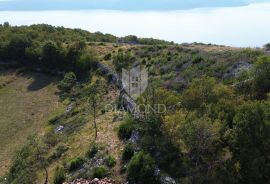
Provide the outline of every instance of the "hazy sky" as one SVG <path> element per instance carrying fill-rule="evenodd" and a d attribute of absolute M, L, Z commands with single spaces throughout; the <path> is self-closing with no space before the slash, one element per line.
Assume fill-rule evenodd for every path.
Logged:
<path fill-rule="evenodd" d="M 0 10 L 62 10 L 95 9 L 118 10 L 151 10 L 170 10 L 189 9 L 207 7 L 225 7 L 240 6 L 247 5 L 251 3 L 262 2 L 266 2 L 270 0 L 0 0 Z"/>
<path fill-rule="evenodd" d="M 93 32 L 100 31 L 104 33 L 110 33 L 117 36 L 136 35 L 140 37 L 152 37 L 180 43 L 187 42 L 198 42 L 218 44 L 243 47 L 254 47 L 261 46 L 270 41 L 270 2 L 257 3 L 248 3 L 252 1 L 241 0 L 236 2 L 247 4 L 243 6 L 232 6 L 204 7 L 194 9 L 186 8 L 177 8 L 180 10 L 153 10 L 149 9 L 145 10 L 104 10 L 87 9 L 83 10 L 75 10 L 66 9 L 54 10 L 45 8 L 41 11 L 37 9 L 28 10 L 18 6 L 12 10 L 7 9 L 0 11 L 0 22 L 8 21 L 13 25 L 26 25 L 42 23 L 51 24 L 57 26 L 63 26 L 73 28 L 81 28 Z M 91 0 L 94 2 L 102 1 L 119 2 L 123 2 L 124 0 Z M 160 3 L 169 2 L 173 2 L 177 4 L 175 0 L 154 0 Z M 217 0 L 196 0 L 196 2 L 220 2 Z M 22 2 L 31 2 L 31 0 L 16 0 Z M 4 9 L 1 5 L 4 0 L 0 0 L 0 9 Z M 142 0 L 125 0 L 130 1 L 142 2 Z M 89 0 L 79 0 L 75 2 L 87 1 L 91 1 Z M 37 2 L 45 2 L 42 0 L 34 0 Z M 225 2 L 235 2 L 235 0 L 229 0 Z M 185 0 L 190 3 L 195 1 Z M 69 2 L 69 0 L 64 1 Z"/>

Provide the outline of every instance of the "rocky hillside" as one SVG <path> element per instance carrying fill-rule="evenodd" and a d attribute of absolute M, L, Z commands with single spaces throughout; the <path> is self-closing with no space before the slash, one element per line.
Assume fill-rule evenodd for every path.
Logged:
<path fill-rule="evenodd" d="M 91 33 L 77 29 L 68 29 L 44 25 L 14 27 L 7 25 L 0 27 L 0 52 L 1 66 L 6 69 L 1 70 L 0 100 L 10 105 L 5 96 L 13 96 L 6 89 L 11 83 L 4 81 L 10 68 L 25 70 L 49 77 L 59 78 L 54 84 L 56 102 L 62 106 L 56 109 L 50 108 L 46 111 L 53 110 L 51 114 L 40 113 L 43 118 L 39 125 L 42 131 L 30 132 L 13 158 L 7 172 L 0 179 L 1 184 L 68 183 L 135 183 L 139 184 L 211 183 L 267 183 L 270 179 L 269 141 L 270 87 L 270 59 L 264 49 L 238 48 L 196 43 L 190 44 L 175 44 L 160 40 L 139 38 L 132 36 L 121 38 L 99 33 Z M 129 70 L 136 67 L 145 69 L 148 73 L 147 88 L 134 99 L 123 87 L 121 80 L 122 69 Z M 33 119 L 40 104 L 34 101 L 31 105 L 33 111 L 23 111 L 22 115 L 27 117 L 29 128 L 36 125 Z M 25 92 L 45 90 L 44 86 L 37 85 L 43 80 L 38 78 L 33 83 L 27 86 Z M 14 121 L 7 119 L 22 114 L 19 110 L 14 116 L 9 115 L 3 125 L 11 125 Z M 20 104 L 28 104 L 27 99 L 34 100 L 30 98 L 20 98 Z M 166 108 L 162 112 L 155 108 L 161 105 Z M 17 110 L 13 105 L 8 109 L 12 112 Z M 38 92 L 34 99 L 42 99 Z M 8 142 L 9 138 L 3 137 L 1 141 Z M 137 111 L 131 111 L 136 105 Z M 133 82 L 140 82 L 135 77 Z"/>

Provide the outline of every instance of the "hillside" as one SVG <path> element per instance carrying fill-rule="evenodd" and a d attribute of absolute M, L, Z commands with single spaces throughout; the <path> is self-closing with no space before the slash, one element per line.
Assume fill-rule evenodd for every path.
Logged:
<path fill-rule="evenodd" d="M 5 70 L 1 69 L 0 74 L 0 110 L 1 114 L 0 125 L 0 161 L 1 165 L 0 172 L 0 176 L 7 172 L 11 164 L 11 160 L 14 155 L 16 150 L 21 149 L 27 138 L 29 136 L 34 132 L 40 134 L 44 133 L 44 121 L 46 121 L 47 117 L 52 115 L 61 105 L 58 101 L 58 96 L 56 95 L 57 89 L 55 83 L 57 83 L 57 78 L 36 73 L 12 70 Z"/>
<path fill-rule="evenodd" d="M 6 165 L 1 174 L 0 183 L 18 184 L 44 183 L 46 179 L 51 183 L 59 184 L 66 182 L 91 180 L 106 178 L 114 183 L 135 183 L 139 184 L 152 183 L 251 183 L 255 182 L 268 183 L 270 174 L 269 164 L 270 106 L 269 96 L 270 88 L 270 58 L 264 49 L 238 48 L 199 43 L 185 44 L 176 44 L 160 40 L 141 38 L 130 36 L 123 38 L 75 29 L 68 29 L 46 25 L 39 25 L 15 27 L 6 24 L 0 27 L 0 36 L 1 84 L 0 95 L 1 109 L 1 124 L 3 132 L 0 142 L 5 148 L 0 160 Z M 148 76 L 148 87 L 135 98 L 123 86 L 123 82 L 120 77 L 123 69 L 129 70 L 137 67 L 146 69 Z M 166 106 L 166 111 L 155 111 L 159 105 Z M 136 106 L 139 114 L 126 107 Z M 27 121 L 25 125 L 21 126 L 20 121 Z M 140 80 L 132 77 L 133 82 Z M 20 150 L 15 154 L 15 148 Z M 8 171 L 4 176 L 4 171 Z"/>

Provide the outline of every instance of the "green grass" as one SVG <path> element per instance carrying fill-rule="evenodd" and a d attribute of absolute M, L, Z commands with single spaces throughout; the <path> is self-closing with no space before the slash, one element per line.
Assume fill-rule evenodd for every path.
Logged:
<path fill-rule="evenodd" d="M 5 85 L 0 88 L 0 154 L 0 176 L 4 175 L 8 170 L 10 166 L 12 158 L 14 155 L 16 150 L 20 149 L 25 142 L 27 137 L 33 134 L 42 134 L 44 131 L 45 125 L 48 118 L 52 112 L 61 106 L 55 93 L 57 90 L 56 83 L 57 79 L 53 77 L 41 74 L 26 72 L 19 74 L 14 71 L 0 71 L 0 83 Z"/>

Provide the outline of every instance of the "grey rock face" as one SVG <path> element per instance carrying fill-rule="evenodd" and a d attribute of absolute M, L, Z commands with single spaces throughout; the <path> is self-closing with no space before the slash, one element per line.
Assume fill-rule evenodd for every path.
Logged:
<path fill-rule="evenodd" d="M 224 78 L 237 77 L 240 73 L 241 75 L 241 72 L 250 70 L 252 66 L 251 64 L 246 61 L 242 61 L 238 63 L 231 68 L 224 76 Z"/>
<path fill-rule="evenodd" d="M 56 133 L 62 133 L 64 130 L 64 126 L 60 125 L 56 127 L 54 131 Z"/>
<path fill-rule="evenodd" d="M 134 130 L 131 135 L 130 140 L 132 143 L 138 143 L 140 139 L 140 135 L 138 130 Z"/>

